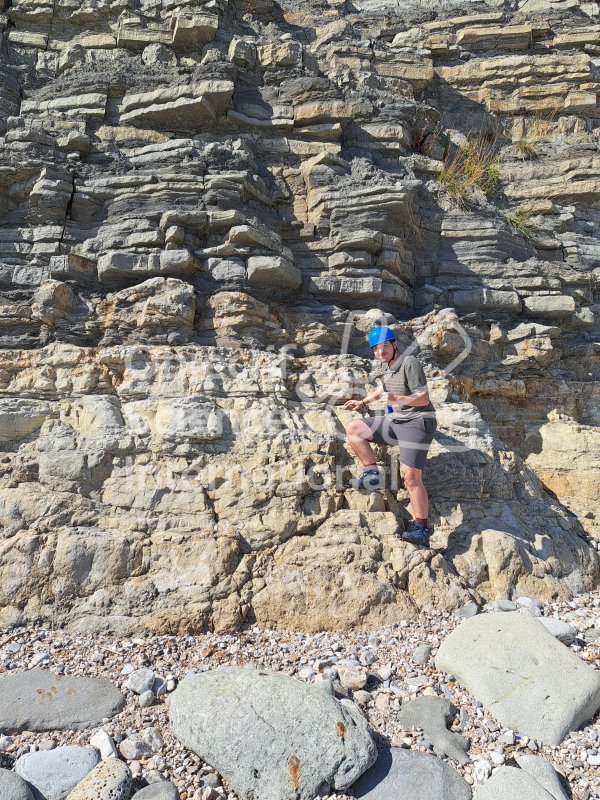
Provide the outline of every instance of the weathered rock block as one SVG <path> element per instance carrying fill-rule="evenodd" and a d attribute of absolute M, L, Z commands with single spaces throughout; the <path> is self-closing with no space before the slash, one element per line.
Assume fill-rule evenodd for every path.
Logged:
<path fill-rule="evenodd" d="M 340 702 L 321 690 L 278 673 L 229 667 L 214 670 L 185 679 L 172 695 L 169 712 L 170 724 L 176 736 L 186 745 L 219 771 L 242 797 L 260 800 L 311 799 L 326 785 L 341 790 L 348 788 L 377 758 L 377 749 L 367 729 L 366 720 L 353 704 Z M 231 744 L 235 742 L 236 758 L 231 760 Z"/>
<path fill-rule="evenodd" d="M 570 730 L 575 730 L 594 715 L 600 706 L 600 678 L 594 670 L 558 641 L 534 618 L 527 614 L 511 612 L 480 615 L 465 621 L 443 641 L 436 657 L 436 666 L 455 675 L 500 723 L 545 743 L 558 745 Z"/>

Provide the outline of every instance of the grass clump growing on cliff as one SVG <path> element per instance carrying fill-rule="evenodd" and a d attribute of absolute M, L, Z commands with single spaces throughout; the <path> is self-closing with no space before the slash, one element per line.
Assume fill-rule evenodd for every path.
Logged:
<path fill-rule="evenodd" d="M 514 142 L 515 149 L 520 156 L 524 159 L 531 159 L 536 158 L 538 154 L 537 149 L 535 143 L 527 139 L 522 138 Z"/>
<path fill-rule="evenodd" d="M 498 186 L 500 178 L 500 172 L 497 165 L 498 151 L 495 138 L 483 135 L 471 140 L 465 145 L 446 157 L 439 175 L 439 182 L 452 201 L 461 207 L 467 206 L 476 190 L 482 191 L 484 195 L 488 196 L 494 193 Z"/>
<path fill-rule="evenodd" d="M 525 238 L 528 238 L 530 234 L 530 216 L 528 211 L 521 207 L 519 207 L 507 215 L 506 220 L 512 228 L 519 231 Z"/>

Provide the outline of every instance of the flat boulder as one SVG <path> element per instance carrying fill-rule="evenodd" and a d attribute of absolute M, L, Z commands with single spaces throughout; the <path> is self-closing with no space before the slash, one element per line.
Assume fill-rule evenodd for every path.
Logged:
<path fill-rule="evenodd" d="M 346 789 L 376 761 L 376 746 L 368 731 L 367 722 L 356 706 L 348 701 L 341 702 L 320 689 L 282 674 L 247 668 L 224 667 L 185 678 L 171 696 L 169 712 L 172 730 L 182 743 L 221 773 L 233 790 L 248 800 L 313 800 L 316 794 L 328 793 L 328 786 L 338 790 Z"/>
<path fill-rule="evenodd" d="M 560 642 L 534 617 L 516 612 L 483 614 L 466 620 L 445 639 L 438 651 L 435 661 L 437 669 L 454 674 L 466 688 L 501 724 L 546 744 L 558 745 L 568 733 L 592 717 L 600 707 L 600 675 Z"/>
<path fill-rule="evenodd" d="M 456 770 L 435 756 L 398 748 L 381 751 L 375 765 L 360 778 L 352 787 L 354 797 L 369 800 L 443 800 L 470 800 L 472 794 L 471 789 Z"/>
<path fill-rule="evenodd" d="M 47 670 L 33 669 L 26 672 L 13 672 L 0 677 L 0 731 L 39 731 L 69 729 L 83 729 L 100 725 L 103 719 L 113 717 L 124 707 L 125 699 L 117 687 L 109 681 L 98 678 L 56 675 Z"/>

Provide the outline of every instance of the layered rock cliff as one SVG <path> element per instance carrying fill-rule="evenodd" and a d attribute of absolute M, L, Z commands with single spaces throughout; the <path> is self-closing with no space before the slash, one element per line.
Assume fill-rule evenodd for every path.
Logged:
<path fill-rule="evenodd" d="M 0 0 L 0 345 L 0 624 L 34 621 L 130 632 L 142 626 L 162 632 L 235 629 L 252 620 L 267 626 L 310 629 L 384 624 L 429 605 L 454 609 L 468 599 L 516 594 L 562 597 L 598 586 L 599 374 L 600 187 L 599 116 L 600 21 L 596 2 L 424 3 L 370 1 L 89 0 Z M 372 372 L 364 332 L 382 320 L 396 328 L 402 347 L 413 347 L 426 366 L 440 429 L 425 472 L 436 528 L 434 553 L 400 541 L 407 503 L 393 450 L 386 455 L 390 488 L 367 497 L 345 487 L 354 463 L 343 437 L 343 399 L 361 394 Z"/>

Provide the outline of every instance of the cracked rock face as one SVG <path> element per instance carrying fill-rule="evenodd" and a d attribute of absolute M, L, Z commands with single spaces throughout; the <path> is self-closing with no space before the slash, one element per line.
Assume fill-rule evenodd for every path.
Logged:
<path fill-rule="evenodd" d="M 457 608 L 469 600 L 521 594 L 550 598 L 592 589 L 599 580 L 598 436 L 599 212 L 597 5 L 525 0 L 511 13 L 498 3 L 340 3 L 215 0 L 71 3 L 0 2 L 0 537 L 0 625 L 40 621 L 77 628 L 174 632 L 237 629 L 246 622 L 311 630 L 386 624 L 426 606 Z M 389 453 L 379 452 L 389 480 L 386 490 L 369 497 L 344 488 L 354 464 L 342 430 L 352 417 L 341 401 L 363 391 L 371 369 L 364 334 L 380 322 L 392 324 L 403 348 L 416 345 L 438 413 L 438 433 L 425 472 L 438 554 L 401 542 L 408 498 Z M 457 188 L 454 166 L 464 152 L 483 153 L 492 190 Z"/>

